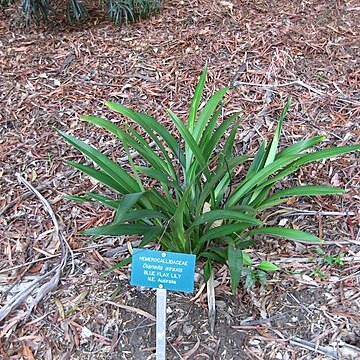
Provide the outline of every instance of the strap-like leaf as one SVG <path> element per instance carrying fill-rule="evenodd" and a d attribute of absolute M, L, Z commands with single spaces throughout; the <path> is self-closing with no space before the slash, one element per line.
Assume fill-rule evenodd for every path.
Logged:
<path fill-rule="evenodd" d="M 170 110 L 167 110 L 168 114 L 175 124 L 186 143 L 189 147 L 191 149 L 191 153 L 194 154 L 195 158 L 199 164 L 199 168 L 200 167 L 208 180 L 211 177 L 208 168 L 208 164 L 207 164 L 203 155 L 200 149 L 192 135 L 177 116 Z M 188 184 L 193 180 L 186 178 Z M 189 152 L 186 156 L 192 156 Z M 190 163 L 189 166 L 190 168 Z M 187 175 L 189 174 L 184 174 Z"/>
<path fill-rule="evenodd" d="M 281 151 L 276 155 L 276 159 L 288 155 L 300 153 L 312 147 L 313 147 L 326 139 L 326 136 L 317 136 L 301 141 L 300 141 L 292 145 L 287 147 Z"/>
<path fill-rule="evenodd" d="M 147 219 L 152 219 L 169 220 L 168 216 L 167 216 L 159 211 L 144 209 L 136 209 L 132 211 L 130 211 L 124 215 L 123 220 L 123 222 L 142 221 L 140 220 Z"/>
<path fill-rule="evenodd" d="M 124 197 L 122 198 L 118 208 L 117 211 L 115 218 L 112 224 L 115 225 L 120 224 L 123 220 L 124 216 L 127 214 L 130 209 L 134 208 L 134 207 L 144 193 L 145 192 L 139 192 L 137 193 L 133 193 L 124 195 Z"/>
<path fill-rule="evenodd" d="M 261 169 L 262 169 L 265 161 L 265 151 L 266 143 L 267 142 L 263 141 L 260 146 L 254 157 L 249 168 L 247 172 L 246 178 L 250 178 Z"/>
<path fill-rule="evenodd" d="M 239 249 L 232 247 L 234 246 L 229 246 L 228 249 L 228 255 L 227 257 L 230 275 L 231 281 L 231 289 L 233 294 L 235 294 L 240 281 L 241 276 L 243 267 L 243 260 L 242 251 Z"/>
<path fill-rule="evenodd" d="M 322 241 L 321 239 L 313 235 L 306 232 L 295 229 L 284 228 L 280 227 L 266 227 L 257 229 L 250 230 L 247 234 L 247 236 L 258 234 L 262 234 L 282 237 L 302 242 L 313 243 L 321 243 Z"/>
<path fill-rule="evenodd" d="M 289 108 L 290 108 L 291 103 L 291 99 L 289 98 L 282 111 L 279 118 L 277 127 L 270 145 L 267 151 L 265 165 L 264 163 L 264 167 L 270 164 L 274 161 L 277 151 L 282 129 L 283 121 Z"/>
<path fill-rule="evenodd" d="M 178 191 L 182 190 L 179 184 L 170 178 L 169 179 L 169 175 L 164 173 L 159 170 L 143 166 L 136 166 L 136 167 L 138 171 L 143 173 L 149 177 L 154 179 L 175 189 Z"/>
<path fill-rule="evenodd" d="M 201 193 L 197 207 L 197 214 L 200 214 L 204 204 L 207 200 L 212 192 L 216 189 L 217 184 L 228 174 L 228 171 L 232 171 L 232 169 L 248 160 L 248 157 L 244 155 L 245 156 L 238 156 L 231 158 L 227 164 L 218 169 L 217 169 L 216 173 L 212 175 L 210 181 L 206 182 L 202 192 Z"/>
<path fill-rule="evenodd" d="M 201 215 L 191 224 L 190 228 L 199 225 L 206 223 L 212 223 L 218 220 L 235 220 L 243 222 L 247 224 L 256 225 L 261 225 L 262 222 L 251 216 L 239 211 L 219 209 L 220 210 L 213 210 L 205 213 Z"/>
<path fill-rule="evenodd" d="M 206 251 L 201 253 L 198 255 L 198 258 L 200 258 L 202 257 L 216 261 L 220 263 L 222 263 L 226 261 L 226 258 L 224 258 L 218 254 L 214 252 L 210 252 Z"/>
<path fill-rule="evenodd" d="M 258 172 L 252 177 L 241 182 L 236 189 L 233 194 L 226 203 L 226 206 L 229 207 L 236 205 L 240 201 L 244 195 L 246 195 L 268 178 L 268 176 L 275 173 L 291 162 L 295 156 L 289 156 L 276 160 L 262 169 Z"/>
<path fill-rule="evenodd" d="M 201 244 L 207 241 L 214 239 L 218 239 L 227 235 L 233 234 L 243 230 L 244 228 L 244 224 L 234 223 L 235 224 L 230 224 L 219 226 L 221 227 L 212 228 L 202 235 L 197 244 Z"/>
<path fill-rule="evenodd" d="M 139 187 L 136 181 L 124 170 L 116 164 L 103 154 L 97 150 L 93 147 L 77 139 L 72 136 L 58 130 L 59 134 L 68 142 L 77 149 L 93 161 L 105 172 L 114 180 L 118 183 L 121 183 L 123 188 L 129 193 L 139 191 Z"/>
<path fill-rule="evenodd" d="M 89 166 L 70 161 L 65 161 L 65 163 L 81 171 L 96 180 L 112 189 L 113 189 L 122 194 L 127 193 L 128 191 L 122 184 L 122 182 L 118 183 L 105 173 L 99 170 L 97 170 Z"/>
<path fill-rule="evenodd" d="M 145 234 L 140 244 L 139 243 L 139 247 L 143 247 L 147 245 L 151 242 L 155 240 L 155 239 L 159 239 L 160 236 L 164 230 L 165 229 L 158 227 L 156 227 L 152 229 Z"/>
<path fill-rule="evenodd" d="M 184 155 L 179 146 L 175 138 L 162 126 L 153 118 L 145 114 L 136 112 L 118 103 L 112 102 L 106 102 L 105 104 L 111 109 L 127 117 L 142 127 L 162 151 L 165 157 L 167 152 L 156 135 L 155 136 L 154 131 L 161 137 L 172 152 L 175 157 L 179 159 L 180 163 L 185 167 L 185 160 Z"/>
<path fill-rule="evenodd" d="M 190 133 L 192 134 L 194 127 L 198 109 L 201 99 L 206 79 L 207 71 L 207 64 L 206 64 L 196 88 L 192 101 L 190 108 L 188 120 L 188 124 L 187 126 Z"/>
<path fill-rule="evenodd" d="M 343 154 L 352 152 L 360 150 L 360 144 L 354 145 L 334 147 L 322 150 L 317 151 L 312 153 L 306 154 L 301 155 L 298 159 L 292 162 L 276 175 L 265 182 L 260 187 L 264 187 L 274 183 L 280 180 L 294 172 L 302 165 L 315 161 L 318 161 L 324 159 L 338 156 Z"/>
<path fill-rule="evenodd" d="M 95 200 L 100 203 L 111 208 L 116 209 L 117 209 L 120 203 L 120 200 L 115 200 L 103 195 L 98 194 L 91 192 L 85 192 L 85 195 L 89 196 L 91 199 Z"/>
<path fill-rule="evenodd" d="M 324 195 L 328 195 L 345 193 L 347 191 L 344 189 L 337 188 L 326 186 L 297 186 L 291 188 L 282 190 L 275 193 L 269 197 L 263 202 L 262 202 L 261 206 L 266 205 L 267 203 L 277 199 L 286 197 L 287 198 L 295 196 L 305 196 Z"/>
<path fill-rule="evenodd" d="M 228 88 L 224 88 L 219 90 L 207 101 L 207 102 L 204 108 L 199 116 L 197 121 L 196 121 L 193 133 L 193 136 L 197 143 L 199 142 L 201 136 L 204 132 L 206 128 L 206 126 L 210 119 L 213 113 L 218 106 L 224 96 L 228 90 Z"/>
<path fill-rule="evenodd" d="M 140 224 L 115 224 L 117 225 L 111 224 L 93 228 L 85 231 L 84 232 L 85 235 L 92 235 L 96 236 L 105 235 L 113 236 L 128 235 L 144 235 L 158 227 L 152 225 Z"/>
<path fill-rule="evenodd" d="M 227 130 L 228 130 L 230 126 L 234 124 L 234 120 L 238 117 L 238 113 L 234 113 L 236 114 L 232 114 L 229 118 L 222 122 L 212 135 L 210 139 L 205 143 L 201 143 L 201 147 L 205 150 L 203 150 L 205 158 L 208 159 L 210 158 L 212 153 L 218 144 L 220 140 L 224 135 Z"/>

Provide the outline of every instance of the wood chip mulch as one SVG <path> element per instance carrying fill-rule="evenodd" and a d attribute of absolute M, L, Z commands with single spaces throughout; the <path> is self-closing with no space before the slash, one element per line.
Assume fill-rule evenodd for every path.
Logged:
<path fill-rule="evenodd" d="M 100 189 L 99 185 L 65 165 L 64 160 L 82 161 L 82 156 L 68 147 L 56 133 L 57 128 L 87 140 L 116 159 L 125 157 L 123 149 L 111 136 L 80 121 L 78 116 L 93 114 L 113 119 L 120 125 L 125 120 L 108 111 L 102 102 L 112 100 L 148 113 L 173 130 L 165 111 L 168 107 L 185 120 L 193 90 L 205 62 L 210 62 L 205 94 L 207 98 L 217 89 L 230 83 L 236 86 L 229 94 L 224 115 L 240 110 L 243 115 L 237 138 L 237 152 L 254 153 L 262 139 L 269 139 L 276 125 L 276 118 L 290 95 L 293 104 L 284 124 L 283 145 L 318 134 L 327 134 L 326 146 L 360 143 L 360 8 L 357 0 L 263 1 L 180 1 L 166 0 L 158 16 L 118 29 L 95 11 L 84 25 L 73 27 L 58 19 L 56 24 L 23 29 L 19 25 L 19 12 L 16 4 L 0 12 L 0 310 L 31 283 L 51 272 L 61 260 L 61 242 L 54 235 L 54 223 L 39 199 L 18 181 L 18 173 L 40 191 L 55 212 L 62 231 L 73 253 L 73 261 L 68 261 L 56 289 L 51 291 L 36 305 L 31 314 L 26 313 L 41 287 L 36 287 L 30 296 L 0 322 L 0 359 L 153 359 L 155 342 L 154 309 L 155 294 L 128 286 L 129 271 L 124 268 L 104 277 L 103 272 L 124 257 L 128 250 L 125 238 L 106 238 L 90 243 L 77 232 L 110 221 L 113 212 L 105 208 L 84 204 L 76 204 L 63 198 L 65 194 L 77 195 L 87 190 Z M 264 259 L 278 263 L 284 269 L 270 278 L 267 286 L 250 289 L 240 288 L 236 297 L 229 293 L 229 277 L 226 267 L 216 268 L 217 323 L 215 333 L 211 335 L 207 319 L 207 302 L 199 263 L 195 298 L 177 293 L 169 294 L 168 319 L 168 359 L 360 359 L 360 229 L 360 162 L 358 153 L 306 166 L 282 184 L 331 184 L 349 189 L 346 195 L 297 200 L 266 214 L 267 223 L 307 230 L 323 238 L 325 254 L 341 262 L 331 264 L 312 246 L 305 246 L 282 240 L 260 238 L 250 255 L 257 261 Z"/>

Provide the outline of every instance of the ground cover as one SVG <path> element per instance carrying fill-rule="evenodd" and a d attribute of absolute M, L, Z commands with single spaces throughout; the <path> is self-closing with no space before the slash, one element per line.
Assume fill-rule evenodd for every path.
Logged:
<path fill-rule="evenodd" d="M 224 116 L 238 110 L 244 113 L 237 139 L 237 153 L 256 151 L 262 138 L 269 138 L 274 130 L 276 117 L 290 95 L 293 105 L 284 124 L 284 141 L 288 144 L 309 136 L 327 133 L 329 145 L 360 143 L 359 8 L 354 1 L 341 2 L 319 1 L 252 1 L 214 2 L 206 0 L 191 2 L 165 1 L 160 14 L 154 18 L 119 29 L 94 12 L 89 22 L 80 27 L 69 28 L 61 25 L 25 30 L 18 27 L 16 14 L 6 9 L 0 16 L 0 150 L 0 224 L 1 228 L 0 257 L 1 306 L 34 278 L 47 274 L 59 261 L 60 242 L 52 240 L 54 225 L 39 198 L 30 194 L 15 176 L 18 172 L 41 191 L 55 213 L 74 254 L 74 272 L 70 262 L 63 270 L 59 285 L 39 303 L 25 320 L 27 306 L 21 305 L 0 323 L 0 358 L 73 359 L 153 359 L 154 343 L 154 293 L 129 287 L 126 267 L 104 277 L 103 272 L 126 255 L 128 238 L 106 238 L 90 243 L 76 232 L 108 222 L 114 213 L 101 207 L 73 203 L 63 199 L 64 194 L 75 194 L 100 187 L 63 164 L 63 160 L 78 160 L 81 156 L 69 148 L 55 132 L 54 126 L 97 145 L 126 167 L 126 155 L 121 147 L 107 134 L 79 121 L 80 115 L 97 114 L 118 122 L 125 121 L 106 110 L 103 101 L 117 101 L 150 114 L 169 127 L 170 123 L 164 111 L 168 107 L 181 118 L 187 114 L 191 94 L 206 60 L 210 61 L 206 96 L 232 82 L 237 86 L 229 95 Z M 218 317 L 215 333 L 211 335 L 208 323 L 206 297 L 199 263 L 196 298 L 176 293 L 169 294 L 168 323 L 168 341 L 169 359 L 185 358 L 208 359 L 301 359 L 344 358 L 346 350 L 355 359 L 360 346 L 359 311 L 359 204 L 360 170 L 358 153 L 308 166 L 282 184 L 329 184 L 349 188 L 347 195 L 297 200 L 269 213 L 266 220 L 271 225 L 285 225 L 308 231 L 324 239 L 323 254 L 319 254 L 315 246 L 305 246 L 277 239 L 260 238 L 250 256 L 272 261 L 283 268 L 265 287 L 242 288 L 235 297 L 229 292 L 229 276 L 226 267 L 216 268 L 216 290 Z M 329 345 L 337 346 L 336 353 Z"/>

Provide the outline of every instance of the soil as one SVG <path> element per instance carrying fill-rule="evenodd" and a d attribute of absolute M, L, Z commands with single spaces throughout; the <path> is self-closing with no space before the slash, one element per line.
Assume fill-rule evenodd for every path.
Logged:
<path fill-rule="evenodd" d="M 240 110 L 243 114 L 237 137 L 237 152 L 253 154 L 262 140 L 271 138 L 278 116 L 288 97 L 292 97 L 292 106 L 284 123 L 282 146 L 315 135 L 328 134 L 324 146 L 360 143 L 360 86 L 359 47 L 360 41 L 359 4 L 355 1 L 220 1 L 200 0 L 190 1 L 164 1 L 158 16 L 118 28 L 94 10 L 84 25 L 72 27 L 59 17 L 48 24 L 23 28 L 17 3 L 0 11 L 0 295 L 0 312 L 34 279 L 48 275 L 60 261 L 61 242 L 53 237 L 55 225 L 40 200 L 17 179 L 17 173 L 37 188 L 49 203 L 74 254 L 62 269 L 60 283 L 44 295 L 29 314 L 30 303 L 41 290 L 39 286 L 0 321 L 0 359 L 155 359 L 155 291 L 129 286 L 129 269 L 125 267 L 104 276 L 105 271 L 128 255 L 128 245 L 137 241 L 134 237 L 100 238 L 91 243 L 80 231 L 108 222 L 115 212 L 99 206 L 65 200 L 65 194 L 79 195 L 88 190 L 108 191 L 65 164 L 64 160 L 85 161 L 78 153 L 66 145 L 56 132 L 55 127 L 88 141 L 118 161 L 127 155 L 111 136 L 80 121 L 79 116 L 93 114 L 114 120 L 120 126 L 125 121 L 105 108 L 103 102 L 111 100 L 148 113 L 176 133 L 164 111 L 169 108 L 185 121 L 191 96 L 205 62 L 209 61 L 209 72 L 205 92 L 206 99 L 217 89 L 228 84 L 236 85 L 227 99 L 224 116 Z M 259 236 L 249 254 L 255 262 L 264 259 L 278 264 L 282 270 L 268 276 L 268 284 L 247 289 L 242 282 L 236 295 L 231 295 L 227 266 L 215 268 L 217 311 L 215 333 L 211 334 L 208 320 L 206 290 L 203 285 L 202 265 L 199 261 L 194 295 L 168 292 L 167 327 L 167 359 L 360 359 L 360 231 L 360 155 L 353 153 L 334 159 L 308 165 L 283 183 L 283 187 L 302 184 L 324 184 L 344 187 L 349 191 L 343 195 L 296 199 L 263 215 L 266 223 L 303 229 L 324 239 L 323 250 L 333 261 L 319 254 L 315 246 Z"/>

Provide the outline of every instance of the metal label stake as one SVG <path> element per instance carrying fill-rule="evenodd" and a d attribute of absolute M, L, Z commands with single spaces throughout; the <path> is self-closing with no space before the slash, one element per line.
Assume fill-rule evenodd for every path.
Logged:
<path fill-rule="evenodd" d="M 133 249 L 132 260 L 131 283 L 133 285 L 157 289 L 156 296 L 156 360 L 166 360 L 166 313 L 167 291 L 168 290 L 192 293 L 194 288 L 194 277 L 196 256 L 191 254 L 177 253 L 136 248 Z"/>
<path fill-rule="evenodd" d="M 166 289 L 158 288 L 156 294 L 156 360 L 166 360 L 166 311 L 167 291 Z"/>

